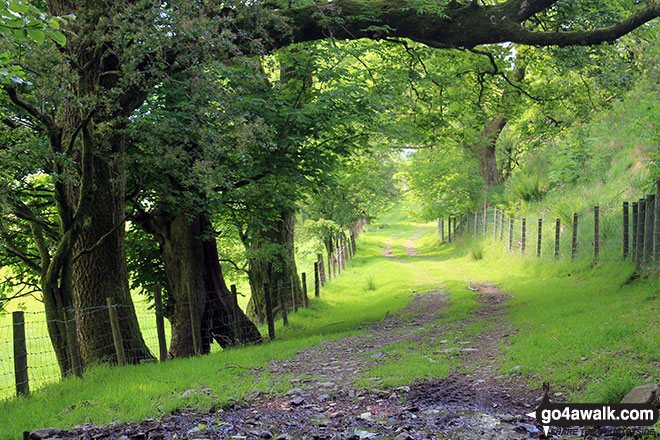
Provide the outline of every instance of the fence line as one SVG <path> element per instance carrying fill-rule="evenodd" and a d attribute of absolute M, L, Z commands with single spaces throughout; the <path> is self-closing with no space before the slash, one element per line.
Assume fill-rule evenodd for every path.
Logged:
<path fill-rule="evenodd" d="M 660 178 L 655 183 L 655 193 L 633 202 L 624 202 L 612 201 L 605 205 L 599 205 L 574 213 L 567 219 L 549 219 L 545 215 L 533 222 L 525 218 L 517 218 L 496 207 L 487 207 L 483 210 L 467 211 L 438 220 L 438 232 L 443 242 L 451 242 L 461 235 L 486 236 L 491 232 L 492 241 L 501 241 L 510 252 L 524 254 L 528 243 L 536 246 L 535 251 L 527 254 L 541 258 L 547 255 L 555 259 L 569 255 L 572 260 L 590 253 L 594 263 L 607 259 L 614 260 L 631 260 L 641 270 L 660 266 Z M 553 252 L 543 252 L 544 242 Z M 536 228 L 528 226 L 533 223 L 538 223 Z M 445 222 L 447 226 L 448 234 L 445 234 Z M 568 245 L 570 254 L 565 253 Z M 532 241 L 527 239 L 532 233 Z M 459 224 L 455 225 L 458 217 Z"/>
<path fill-rule="evenodd" d="M 216 327 L 223 326 L 231 329 L 234 340 L 238 341 L 242 330 L 238 310 L 238 294 L 236 285 L 230 285 L 232 312 L 223 319 L 206 316 L 195 316 L 201 304 L 204 311 L 211 310 L 219 303 L 226 307 L 224 298 L 209 299 L 208 295 L 217 291 L 196 292 L 193 298 L 204 298 L 203 303 L 192 301 L 175 302 L 172 298 L 167 305 L 163 304 L 161 288 L 155 285 L 153 293 L 153 303 L 147 299 L 129 304 L 118 304 L 111 298 L 107 298 L 106 304 L 79 309 L 75 308 L 55 311 L 52 315 L 58 318 L 46 319 L 46 311 L 17 311 L 12 314 L 12 324 L 0 325 L 0 400 L 28 394 L 35 389 L 73 374 L 82 376 L 82 368 L 79 358 L 76 363 L 76 355 L 80 355 L 76 333 L 76 327 L 82 318 L 110 322 L 111 332 L 105 335 L 94 335 L 96 343 L 92 349 L 98 353 L 111 354 L 108 360 L 119 365 L 153 362 L 157 358 L 145 357 L 142 349 L 126 347 L 136 345 L 126 343 L 123 338 L 128 329 L 133 328 L 132 314 L 117 312 L 122 309 L 131 309 L 138 321 L 140 336 L 150 352 L 158 355 L 158 360 L 164 362 L 170 357 L 167 347 L 172 334 L 171 323 L 163 318 L 189 309 L 190 329 L 194 355 L 209 351 L 214 337 L 210 322 Z M 307 273 L 301 272 L 301 284 L 294 282 L 293 277 L 288 281 L 264 286 L 266 322 L 270 341 L 275 338 L 275 320 L 281 318 L 284 326 L 288 325 L 288 313 L 309 306 Z M 318 254 L 318 259 L 314 264 L 314 296 L 320 297 L 320 288 L 328 282 L 330 276 L 336 278 L 345 270 L 347 261 L 355 255 L 356 248 L 355 239 L 364 229 L 367 220 L 360 220 L 356 225 L 351 236 L 345 240 L 332 253 L 328 261 L 328 271 L 326 275 L 322 254 Z M 69 339 L 65 345 L 74 348 L 66 353 L 73 362 L 73 366 L 65 366 L 59 362 L 49 332 L 53 324 L 58 324 L 57 329 L 65 327 L 72 330 L 73 340 Z M 302 289 L 301 298 L 295 296 L 299 285 Z M 65 338 L 70 335 L 54 334 L 55 339 Z"/>

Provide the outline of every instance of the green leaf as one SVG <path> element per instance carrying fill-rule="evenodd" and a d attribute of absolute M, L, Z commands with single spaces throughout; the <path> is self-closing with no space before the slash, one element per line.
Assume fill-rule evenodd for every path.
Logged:
<path fill-rule="evenodd" d="M 31 39 L 38 43 L 40 45 L 44 43 L 45 36 L 45 32 L 41 30 L 35 29 L 28 29 L 27 32 L 27 36 Z"/>
<path fill-rule="evenodd" d="M 26 38 L 27 34 L 27 31 L 24 29 L 15 29 L 13 32 L 18 41 L 22 41 Z"/>
<path fill-rule="evenodd" d="M 50 32 L 48 33 L 49 37 L 55 41 L 55 42 L 61 46 L 64 46 L 66 43 L 66 38 L 63 33 L 62 33 L 58 31 L 53 31 L 55 32 Z"/>
<path fill-rule="evenodd" d="M 9 9 L 12 11 L 17 13 L 24 14 L 28 12 L 28 7 L 19 3 L 15 2 L 11 2 L 9 5 Z"/>
<path fill-rule="evenodd" d="M 53 17 L 49 19 L 48 23 L 51 28 L 52 29 L 56 31 L 60 29 L 60 26 L 59 19 Z"/>

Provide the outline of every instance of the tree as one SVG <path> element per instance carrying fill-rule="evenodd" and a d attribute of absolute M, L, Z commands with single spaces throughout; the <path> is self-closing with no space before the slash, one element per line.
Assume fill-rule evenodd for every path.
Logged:
<path fill-rule="evenodd" d="M 270 130 L 247 105 L 239 106 L 235 102 L 250 98 L 234 89 L 226 78 L 231 75 L 247 75 L 252 64 L 250 60 L 239 60 L 232 66 L 209 63 L 184 71 L 163 82 L 136 115 L 129 131 L 133 146 L 130 150 L 129 184 L 142 192 L 134 203 L 137 214 L 133 218 L 135 223 L 152 236 L 158 244 L 157 255 L 139 239 L 130 254 L 162 274 L 159 279 L 144 277 L 139 271 L 144 268 L 132 264 L 139 287 L 150 290 L 154 284 L 165 285 L 166 315 L 172 325 L 170 352 L 173 357 L 182 357 L 194 354 L 194 332 L 201 342 L 201 353 L 208 353 L 213 339 L 224 347 L 244 343 L 260 342 L 261 338 L 256 327 L 234 303 L 225 281 L 219 261 L 216 239 L 217 234 L 212 222 L 215 214 L 235 189 L 249 183 L 260 168 L 258 161 L 248 163 L 247 157 L 255 157 L 270 141 Z M 140 233 L 133 231 L 131 236 L 140 237 Z"/>
<path fill-rule="evenodd" d="M 134 110 L 140 106 L 151 89 L 164 78 L 181 70 L 207 56 L 232 50 L 235 46 L 220 46 L 210 41 L 217 31 L 229 25 L 220 12 L 211 14 L 201 5 L 190 2 L 168 11 L 145 1 L 122 1 L 111 4 L 76 5 L 62 1 L 51 1 L 47 4 L 51 15 L 75 15 L 76 19 L 62 28 L 69 40 L 61 53 L 46 50 L 24 61 L 30 66 L 29 83 L 5 86 L 5 91 L 22 118 L 28 118 L 48 138 L 50 163 L 43 171 L 53 177 L 53 200 L 57 210 L 60 237 L 54 244 L 55 251 L 39 246 L 46 258 L 42 288 L 46 310 L 72 306 L 79 310 L 94 309 L 104 305 L 108 296 L 118 302 L 124 346 L 134 363 L 151 356 L 141 336 L 128 287 L 125 262 L 125 129 Z M 85 363 L 115 359 L 108 318 L 90 313 L 78 313 L 76 317 L 77 333 Z"/>
<path fill-rule="evenodd" d="M 336 49 L 325 43 L 297 45 L 286 51 L 281 51 L 271 59 L 273 67 L 263 69 L 274 73 L 264 82 L 269 84 L 261 115 L 268 125 L 273 127 L 275 147 L 264 158 L 267 168 L 267 176 L 236 194 L 247 208 L 235 209 L 232 216 L 237 233 L 245 245 L 247 256 L 247 271 L 252 294 L 248 307 L 249 316 L 259 321 L 265 319 L 265 284 L 291 286 L 298 304 L 304 301 L 295 259 L 294 233 L 297 205 L 303 192 L 318 184 L 336 164 L 339 157 L 360 146 L 366 135 L 357 128 L 373 117 L 374 111 L 368 87 L 348 78 L 346 71 L 354 66 L 347 66 Z M 332 71 L 323 70 L 326 65 L 333 65 Z"/>

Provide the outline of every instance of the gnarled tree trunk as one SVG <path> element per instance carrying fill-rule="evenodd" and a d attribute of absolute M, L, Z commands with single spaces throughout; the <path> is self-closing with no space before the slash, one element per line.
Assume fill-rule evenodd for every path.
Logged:
<path fill-rule="evenodd" d="M 76 317 L 77 328 L 83 361 L 87 364 L 100 361 L 116 360 L 108 311 L 102 308 L 107 305 L 106 298 L 113 298 L 117 308 L 123 346 L 128 361 L 134 363 L 152 357 L 142 337 L 135 312 L 128 283 L 125 252 L 124 216 L 125 176 L 123 166 L 117 159 L 123 157 L 123 139 L 116 139 L 112 146 L 114 154 L 107 158 L 100 155 L 95 156 L 93 172 L 94 191 L 90 200 L 84 203 L 90 203 L 93 208 L 88 211 L 86 221 L 73 245 L 73 255 L 78 257 L 72 265 L 73 305 L 79 312 Z"/>
<path fill-rule="evenodd" d="M 499 135 L 506 125 L 506 120 L 504 116 L 500 114 L 492 119 L 484 129 L 481 136 L 480 141 L 470 147 L 470 149 L 477 159 L 478 164 L 482 178 L 487 189 L 490 189 L 497 185 L 501 182 L 501 176 L 497 165 L 496 156 L 496 146 Z"/>
<path fill-rule="evenodd" d="M 248 315 L 253 319 L 259 322 L 264 322 L 266 318 L 264 285 L 270 283 L 274 298 L 273 304 L 275 314 L 280 313 L 280 309 L 276 290 L 279 282 L 285 290 L 283 294 L 287 308 L 291 308 L 295 296 L 296 304 L 302 305 L 304 300 L 300 279 L 297 273 L 297 268 L 295 260 L 294 229 L 295 218 L 293 214 L 282 211 L 279 219 L 254 222 L 248 228 L 244 243 L 248 249 L 248 273 L 252 295 L 248 307 Z"/>
<path fill-rule="evenodd" d="M 199 335 L 201 344 L 201 354 L 209 353 L 212 340 L 216 341 L 223 347 L 233 346 L 239 343 L 256 343 L 261 341 L 261 337 L 256 327 L 240 309 L 235 307 L 230 292 L 225 283 L 218 257 L 216 241 L 212 236 L 211 222 L 202 214 L 192 220 L 183 215 L 158 215 L 142 223 L 146 230 L 154 235 L 160 244 L 167 281 L 167 315 L 172 327 L 172 337 L 169 352 L 174 357 L 186 357 L 194 354 L 193 330 Z M 191 307 L 197 307 L 193 311 L 199 318 L 198 328 L 193 328 L 191 317 Z M 238 332 L 234 332 L 234 318 L 238 324 Z"/>

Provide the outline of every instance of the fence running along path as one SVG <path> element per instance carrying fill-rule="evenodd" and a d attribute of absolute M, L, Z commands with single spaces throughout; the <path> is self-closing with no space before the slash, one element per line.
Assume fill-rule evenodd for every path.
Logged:
<path fill-rule="evenodd" d="M 65 321 L 55 320 L 65 324 L 70 346 L 77 343 L 75 336 L 76 318 L 87 317 L 110 320 L 111 333 L 107 335 L 100 335 L 100 340 L 108 342 L 96 349 L 115 354 L 109 361 L 121 365 L 168 360 L 168 344 L 171 334 L 170 324 L 166 317 L 160 285 L 153 288 L 153 302 L 146 299 L 135 301 L 132 305 L 118 304 L 111 298 L 107 298 L 106 304 L 84 309 L 70 309 L 56 315 L 66 317 Z M 17 311 L 12 313 L 12 324 L 0 325 L 0 400 L 27 395 L 33 390 L 71 375 L 83 376 L 80 358 L 73 357 L 73 367 L 61 372 L 48 331 L 48 321 L 44 312 Z M 275 339 L 275 320 L 281 317 L 284 326 L 288 325 L 288 313 L 309 306 L 308 281 L 313 280 L 314 296 L 319 297 L 321 288 L 332 278 L 336 278 L 345 270 L 347 261 L 355 255 L 356 249 L 355 239 L 363 230 L 367 222 L 363 219 L 356 224 L 353 236 L 340 242 L 340 246 L 328 257 L 326 273 L 322 254 L 318 254 L 314 267 L 313 278 L 308 280 L 306 271 L 301 273 L 302 299 L 295 297 L 296 283 L 293 278 L 286 283 L 280 282 L 274 285 L 264 285 L 266 308 L 266 320 L 269 341 Z M 137 317 L 141 334 L 151 353 L 157 354 L 157 358 L 138 359 L 139 354 L 125 350 L 121 337 L 126 318 L 119 318 L 127 314 L 117 313 L 120 308 L 133 308 Z M 195 355 L 202 352 L 201 325 L 194 326 L 191 336 Z M 221 323 L 232 328 L 235 339 L 240 333 L 238 313 L 234 313 L 229 318 L 231 322 Z M 237 310 L 239 292 L 234 284 L 230 288 L 234 309 Z M 180 305 L 194 311 L 198 307 L 189 307 L 195 300 Z M 191 322 L 199 322 L 199 317 L 191 313 Z M 220 351 L 219 345 L 211 344 L 211 351 Z M 197 292 L 197 298 L 206 296 L 204 292 Z M 212 301 L 206 301 L 206 305 L 213 306 Z M 206 334 L 209 329 L 202 329 Z"/>
<path fill-rule="evenodd" d="M 503 243 L 510 252 L 524 254 L 531 234 L 536 258 L 547 258 L 558 259 L 564 257 L 575 259 L 589 255 L 595 264 L 601 261 L 631 260 L 640 270 L 660 267 L 660 178 L 655 183 L 655 193 L 633 202 L 626 201 L 613 203 L 606 206 L 595 206 L 590 209 L 561 218 L 537 218 L 537 228 L 528 227 L 530 223 L 527 218 L 515 218 L 496 207 L 487 207 L 483 210 L 469 211 L 438 220 L 438 232 L 443 242 L 451 242 L 465 234 L 487 236 L 492 229 L 492 239 Z M 448 227 L 445 235 L 445 223 Z"/>

